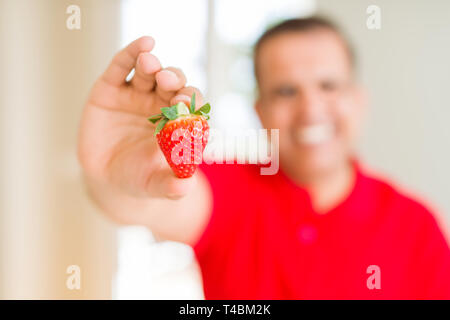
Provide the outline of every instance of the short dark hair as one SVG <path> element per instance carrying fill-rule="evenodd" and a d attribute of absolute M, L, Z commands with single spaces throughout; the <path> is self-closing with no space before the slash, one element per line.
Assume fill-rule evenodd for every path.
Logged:
<path fill-rule="evenodd" d="M 266 30 L 260 37 L 255 44 L 253 52 L 254 68 L 255 79 L 258 80 L 258 75 L 257 60 L 260 49 L 263 43 L 270 39 L 282 34 L 294 32 L 305 32 L 318 30 L 322 29 L 331 31 L 337 34 L 341 39 L 346 50 L 347 51 L 351 66 L 354 68 L 356 64 L 356 57 L 352 45 L 340 28 L 330 19 L 322 16 L 313 16 L 309 17 L 289 19 L 275 25 Z"/>

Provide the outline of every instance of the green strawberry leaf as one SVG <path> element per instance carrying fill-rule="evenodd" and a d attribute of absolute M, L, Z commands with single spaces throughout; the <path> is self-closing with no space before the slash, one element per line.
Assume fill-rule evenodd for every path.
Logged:
<path fill-rule="evenodd" d="M 208 120 L 210 119 L 210 118 L 209 114 L 202 112 L 201 111 L 201 115 L 205 117 L 207 121 Z"/>
<path fill-rule="evenodd" d="M 204 104 L 201 108 L 196 111 L 195 110 L 195 114 L 200 115 L 204 114 L 208 114 L 210 112 L 211 108 L 209 103 Z"/>
<path fill-rule="evenodd" d="M 211 108 L 210 104 L 208 103 L 207 103 L 201 107 L 200 110 L 205 113 L 206 113 L 206 114 L 210 112 Z"/>
<path fill-rule="evenodd" d="M 176 106 L 173 106 L 169 107 L 165 107 L 161 108 L 162 114 L 166 117 L 171 120 L 175 120 L 177 117 L 177 113 Z"/>
<path fill-rule="evenodd" d="M 190 105 L 190 112 L 193 113 L 195 112 L 195 101 L 196 103 L 195 95 L 195 91 L 192 95 Z"/>
<path fill-rule="evenodd" d="M 149 118 L 147 119 L 154 124 L 160 120 L 163 116 L 162 114 L 158 114 L 153 116 Z"/>
<path fill-rule="evenodd" d="M 165 118 L 159 122 L 155 130 L 154 135 L 155 136 L 162 130 L 165 125 L 169 120 L 170 119 Z"/>

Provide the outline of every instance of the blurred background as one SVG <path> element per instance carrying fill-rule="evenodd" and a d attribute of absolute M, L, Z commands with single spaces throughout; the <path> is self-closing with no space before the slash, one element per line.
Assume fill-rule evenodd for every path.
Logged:
<path fill-rule="evenodd" d="M 164 66 L 176 66 L 183 69 L 188 78 L 188 84 L 199 87 L 213 106 L 212 126 L 219 128 L 229 127 L 231 114 L 235 128 L 256 128 L 260 126 L 252 108 L 255 89 L 250 48 L 267 26 L 286 18 L 321 13 L 335 19 L 349 36 L 357 51 L 359 78 L 370 94 L 370 110 L 367 124 L 359 145 L 360 157 L 378 172 L 388 176 L 421 198 L 439 213 L 439 219 L 448 226 L 450 222 L 450 143 L 450 62 L 450 2 L 443 0 L 430 5 L 425 1 L 350 0 L 342 1 L 320 0 L 245 0 L 146 0 L 71 0 L 0 0 L 0 130 L 0 298 L 117 299 L 203 299 L 201 280 L 191 248 L 178 243 L 155 240 L 149 231 L 140 227 L 117 227 L 107 220 L 86 197 L 76 156 L 77 129 L 83 105 L 90 87 L 119 49 L 141 35 L 152 35 L 156 40 L 155 52 Z M 370 15 L 366 10 L 372 4 L 381 9 L 381 29 L 369 30 L 365 23 Z M 67 268 L 72 265 L 80 266 L 81 288 L 72 290 L 67 287 Z M 69 29 L 65 24 L 71 13 L 66 11 L 70 5 L 78 5 L 81 14 L 80 29 Z"/>

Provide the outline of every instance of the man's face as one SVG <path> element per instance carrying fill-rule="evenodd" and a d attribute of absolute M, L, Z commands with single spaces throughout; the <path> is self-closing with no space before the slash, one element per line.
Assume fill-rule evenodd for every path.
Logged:
<path fill-rule="evenodd" d="M 280 158 L 282 169 L 295 178 L 307 182 L 345 166 L 348 162 L 352 145 L 357 135 L 364 107 L 364 100 L 360 89 L 353 83 L 351 66 L 349 58 L 341 39 L 333 31 L 322 30 L 303 32 L 291 32 L 276 36 L 264 42 L 260 48 L 258 59 L 259 97 L 256 102 L 255 106 L 264 128 L 280 128 Z"/>

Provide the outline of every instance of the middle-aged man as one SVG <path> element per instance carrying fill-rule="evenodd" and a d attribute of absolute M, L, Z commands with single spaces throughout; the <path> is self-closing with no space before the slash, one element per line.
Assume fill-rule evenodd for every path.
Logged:
<path fill-rule="evenodd" d="M 264 128 L 279 128 L 280 144 L 280 171 L 274 175 L 260 175 L 259 165 L 203 165 L 191 179 L 179 179 L 174 176 L 164 159 L 153 136 L 154 127 L 147 121 L 147 117 L 158 112 L 160 107 L 169 106 L 181 101 L 188 103 L 192 93 L 196 91 L 199 105 L 202 99 L 198 89 L 185 86 L 186 79 L 181 70 L 172 67 L 162 68 L 158 59 L 150 53 L 155 41 L 149 37 L 140 38 L 118 53 L 102 76 L 95 82 L 85 107 L 80 130 L 79 155 L 90 194 L 107 215 L 119 223 L 146 225 L 158 236 L 192 245 L 201 268 L 206 299 L 307 299 L 311 298 L 404 299 L 450 298 L 450 250 L 434 216 L 423 205 L 402 193 L 390 183 L 374 177 L 363 169 L 352 149 L 364 114 L 365 95 L 354 79 L 354 58 L 348 42 L 331 22 L 322 18 L 313 17 L 286 21 L 270 29 L 260 38 L 255 47 L 255 70 L 259 91 L 255 107 Z M 134 67 L 136 72 L 130 82 L 126 81 L 127 76 Z"/>

